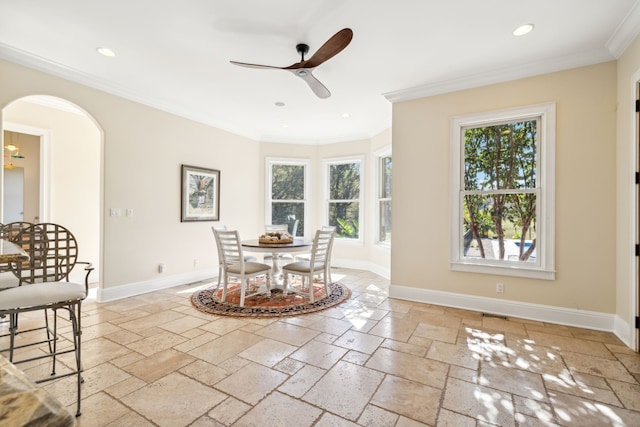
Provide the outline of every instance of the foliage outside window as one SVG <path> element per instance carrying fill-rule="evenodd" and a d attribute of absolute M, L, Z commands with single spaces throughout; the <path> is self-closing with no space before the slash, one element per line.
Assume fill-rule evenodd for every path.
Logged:
<path fill-rule="evenodd" d="M 384 154 L 380 154 L 378 158 L 378 187 L 377 191 L 378 195 L 377 209 L 378 207 L 377 218 L 378 228 L 377 241 L 384 244 L 391 245 L 391 193 L 392 171 L 392 157 L 390 152 L 385 152 Z"/>
<path fill-rule="evenodd" d="M 483 267 L 487 267 L 486 272 L 530 276 L 535 276 L 535 271 L 542 272 L 538 277 L 553 278 L 553 189 L 553 139 L 549 121 L 555 109 L 548 105 L 512 111 L 458 119 L 453 122 L 452 138 L 455 142 L 458 162 L 456 186 L 457 202 L 454 207 L 458 220 L 452 233 L 455 254 L 452 250 L 452 266 L 456 269 L 456 263 Z"/>
<path fill-rule="evenodd" d="M 361 169 L 362 163 L 361 159 L 347 159 L 327 162 L 328 190 L 328 225 L 336 226 L 336 237 L 339 238 L 360 240 L 361 206 Z"/>
<path fill-rule="evenodd" d="M 297 161 L 269 159 L 268 162 L 268 190 L 270 211 L 268 212 L 267 219 L 272 224 L 287 224 L 290 232 L 293 232 L 294 222 L 299 220 L 296 236 L 302 236 L 304 232 L 306 203 L 307 199 L 307 184 L 308 162 L 303 160 Z"/>

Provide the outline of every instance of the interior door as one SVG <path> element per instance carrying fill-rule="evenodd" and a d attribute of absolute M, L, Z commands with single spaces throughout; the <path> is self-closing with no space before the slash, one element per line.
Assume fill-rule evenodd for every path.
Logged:
<path fill-rule="evenodd" d="M 3 217 L 4 223 L 19 222 L 23 221 L 24 215 L 24 168 L 20 167 L 15 167 L 10 169 L 4 167 L 4 181 L 3 202 Z"/>

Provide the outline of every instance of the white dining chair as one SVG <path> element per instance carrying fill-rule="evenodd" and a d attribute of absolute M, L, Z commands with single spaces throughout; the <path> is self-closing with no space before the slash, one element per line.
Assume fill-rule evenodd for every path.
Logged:
<path fill-rule="evenodd" d="M 218 281 L 216 291 L 220 288 L 224 274 L 224 264 L 222 256 L 222 251 L 219 245 L 218 239 L 215 238 L 215 230 L 220 230 L 224 231 L 227 230 L 226 225 L 215 225 L 211 227 L 214 232 L 214 239 L 215 239 L 218 252 L 218 260 L 219 264 Z M 253 262 L 257 261 L 257 257 L 249 255 L 244 255 L 245 262 Z"/>
<path fill-rule="evenodd" d="M 332 283 L 331 272 L 331 262 L 332 246 L 329 250 L 329 256 L 326 262 L 327 272 L 327 276 L 330 284 Z M 303 253 L 295 256 L 294 261 L 310 261 L 311 257 L 311 252 L 307 253 Z M 330 231 L 335 233 L 336 227 L 334 226 L 322 226 L 321 229 L 323 231 Z M 331 245 L 334 243 L 332 239 Z"/>
<path fill-rule="evenodd" d="M 229 284 L 229 277 L 235 277 L 239 279 L 240 283 L 240 306 L 243 307 L 246 298 L 264 293 L 270 296 L 271 290 L 271 266 L 262 263 L 254 262 L 246 262 L 243 253 L 239 232 L 236 230 L 216 230 L 214 227 L 213 232 L 217 242 L 224 265 L 223 270 L 223 281 L 222 279 L 223 291 L 221 301 L 225 302 Z M 252 278 L 256 287 L 254 292 L 247 294 L 247 290 L 251 283 Z M 258 285 L 257 278 L 260 276 L 265 276 L 265 281 L 264 285 Z"/>
<path fill-rule="evenodd" d="M 284 274 L 283 291 L 286 294 L 290 290 L 296 293 L 308 295 L 310 302 L 314 303 L 314 277 L 322 275 L 326 294 L 329 295 L 330 287 L 328 268 L 328 263 L 330 260 L 333 240 L 335 232 L 328 230 L 317 230 L 313 242 L 311 253 L 311 257 L 309 261 L 299 261 L 287 264 L 282 269 Z M 301 276 L 301 280 L 300 291 L 293 287 L 289 288 L 290 283 L 289 278 L 290 275 Z M 308 278 L 308 286 L 305 292 L 305 279 Z"/>

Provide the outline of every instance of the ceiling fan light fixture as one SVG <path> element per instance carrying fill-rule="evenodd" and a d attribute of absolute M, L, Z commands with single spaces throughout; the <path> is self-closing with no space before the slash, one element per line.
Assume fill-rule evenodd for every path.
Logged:
<path fill-rule="evenodd" d="M 296 72 L 297 75 L 303 77 L 307 76 L 309 72 L 303 69 L 298 69 Z"/>
<path fill-rule="evenodd" d="M 513 32 L 513 36 L 521 36 L 525 35 L 529 33 L 533 30 L 534 26 L 533 24 L 526 24 L 518 26 Z"/>

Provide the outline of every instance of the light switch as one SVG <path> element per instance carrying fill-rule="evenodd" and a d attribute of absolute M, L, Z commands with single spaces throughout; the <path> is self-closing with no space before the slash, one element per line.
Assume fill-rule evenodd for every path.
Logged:
<path fill-rule="evenodd" d="M 117 217 L 121 216 L 121 209 L 119 208 L 111 208 L 110 211 L 110 216 Z"/>
<path fill-rule="evenodd" d="M 133 217 L 134 213 L 134 212 L 133 208 L 127 208 L 126 211 L 126 216 L 129 217 Z"/>

